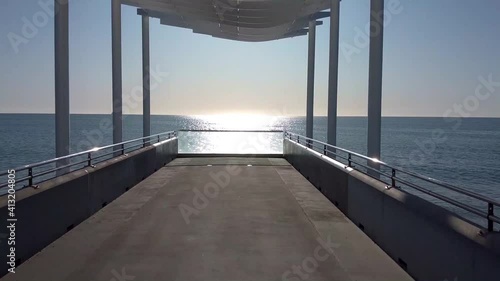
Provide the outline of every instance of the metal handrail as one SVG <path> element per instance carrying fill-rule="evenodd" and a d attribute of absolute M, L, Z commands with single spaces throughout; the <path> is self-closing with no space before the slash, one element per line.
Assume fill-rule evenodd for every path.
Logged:
<path fill-rule="evenodd" d="M 177 132 L 197 132 L 222 133 L 270 133 L 284 133 L 284 131 L 282 130 L 235 130 L 215 129 L 179 129 L 181 130 L 177 130 Z"/>
<path fill-rule="evenodd" d="M 500 207 L 500 201 L 485 196 L 468 190 L 462 187 L 455 186 L 445 182 L 423 175 L 390 165 L 382 161 L 339 147 L 320 141 L 297 134 L 285 131 L 283 137 L 299 144 L 303 141 L 305 146 L 316 151 L 321 152 L 325 155 L 333 155 L 348 161 L 347 167 L 353 168 L 371 176 L 370 174 L 355 168 L 355 164 L 392 180 L 388 188 L 397 187 L 397 183 L 399 183 L 412 188 L 460 208 L 475 214 L 488 220 L 488 230 L 493 232 L 493 222 L 500 223 L 500 218 L 494 215 L 494 206 Z M 434 192 L 396 176 L 398 173 L 407 175 L 412 177 L 441 187 L 478 200 L 488 204 L 488 208 L 487 213 L 476 208 L 467 205 L 456 200 Z M 386 167 L 391 170 L 391 175 L 385 173 L 379 169 L 357 162 L 352 157 L 354 156 L 360 158 L 374 164 Z M 347 154 L 347 157 L 338 154 L 338 150 Z"/>
<path fill-rule="evenodd" d="M 95 160 L 103 158 L 110 155 L 115 155 L 119 153 L 125 154 L 125 150 L 134 148 L 143 147 L 148 143 L 160 142 L 162 136 L 174 137 L 178 136 L 178 132 L 229 132 L 233 133 L 235 132 L 270 133 L 283 133 L 283 130 L 206 130 L 200 129 L 190 130 L 182 129 L 184 130 L 171 131 L 131 140 L 92 149 L 65 156 L 39 162 L 15 168 L 15 172 L 28 170 L 28 176 L 17 180 L 17 182 L 23 182 L 28 181 L 28 185 L 24 187 L 34 186 L 33 181 L 34 178 L 42 176 L 65 169 L 69 169 L 75 166 L 87 163 L 84 167 L 89 167 L 95 164 Z M 34 175 L 32 169 L 54 163 L 61 163 L 61 162 L 65 164 L 52 169 L 43 171 Z M 77 157 L 82 157 L 86 155 L 86 159 L 75 163 L 67 164 L 63 162 L 68 162 Z M 93 156 L 93 154 L 107 149 L 114 149 L 110 152 L 102 155 Z M 132 143 L 140 142 L 141 140 L 143 144 L 137 144 L 127 147 L 125 146 Z M 8 187 L 8 183 L 0 184 L 0 188 Z M 9 175 L 6 171 L 0 174 L 0 177 Z"/>
<path fill-rule="evenodd" d="M 27 165 L 13 169 L 17 171 L 24 170 L 29 168 L 33 168 L 44 165 L 76 157 L 106 149 L 112 148 L 118 146 L 124 145 L 135 142 L 149 139 L 153 138 L 157 138 L 159 136 L 171 134 L 176 134 L 176 130 L 168 132 L 157 134 L 146 137 L 139 138 L 119 143 L 101 147 L 99 147 L 85 151 L 76 153 L 69 155 L 39 162 L 37 163 Z M 7 175 L 9 173 L 1 173 L 0 176 Z"/>
<path fill-rule="evenodd" d="M 177 137 L 177 131 L 170 131 L 145 137 L 130 140 L 114 144 L 96 148 L 68 155 L 23 166 L 13 169 L 17 172 L 20 171 L 24 171 L 28 170 L 28 176 L 17 180 L 16 183 L 28 181 L 28 185 L 21 187 L 23 188 L 34 186 L 33 180 L 38 177 L 65 169 L 69 169 L 74 166 L 86 163 L 85 167 L 90 167 L 100 162 L 92 161 L 98 159 L 111 155 L 121 154 L 121 155 L 125 154 L 125 150 L 130 149 L 135 149 L 133 151 L 147 146 L 147 144 L 151 144 Z M 85 160 L 81 160 L 75 163 L 70 163 L 37 173 L 38 174 L 33 174 L 33 169 L 50 164 L 58 162 L 60 163 L 66 159 L 69 163 L 73 158 L 86 156 Z M 112 149 L 112 152 L 93 157 L 93 154 L 108 149 Z M 126 145 L 137 142 L 142 142 L 142 144 L 135 144 L 126 148 Z M 0 188 L 8 187 L 8 183 L 0 184 Z M 9 172 L 2 172 L 0 176 L 7 176 Z"/>

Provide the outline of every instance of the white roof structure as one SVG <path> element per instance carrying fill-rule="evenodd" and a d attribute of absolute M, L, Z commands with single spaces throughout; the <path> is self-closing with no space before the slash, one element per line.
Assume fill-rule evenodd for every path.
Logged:
<path fill-rule="evenodd" d="M 329 9 L 331 4 L 329 0 L 122 0 L 123 4 L 135 6 L 139 8 L 138 14 L 160 19 L 161 24 L 191 29 L 195 33 L 210 35 L 214 37 L 240 41 L 257 42 L 274 40 L 307 34 L 310 20 L 314 20 L 330 16 L 321 10 Z"/>

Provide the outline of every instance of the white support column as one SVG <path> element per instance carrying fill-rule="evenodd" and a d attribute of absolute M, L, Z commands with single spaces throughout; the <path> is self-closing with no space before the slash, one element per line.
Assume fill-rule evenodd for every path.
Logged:
<path fill-rule="evenodd" d="M 306 136 L 313 139 L 313 133 L 314 99 L 314 91 L 315 69 L 315 48 L 316 26 L 316 20 L 314 19 L 309 22 L 308 61 L 307 91 L 307 98 L 306 121 Z"/>
<path fill-rule="evenodd" d="M 122 142 L 122 61 L 121 38 L 121 0 L 111 0 L 112 8 L 111 6 L 112 14 L 112 74 L 113 86 L 112 95 L 113 109 L 112 113 L 113 125 L 113 143 L 118 143 Z"/>
<path fill-rule="evenodd" d="M 383 59 L 383 26 L 384 17 L 383 13 L 384 7 L 384 0 L 371 0 L 370 17 L 370 40 L 369 63 L 368 114 L 368 139 L 367 146 L 368 156 L 380 160 L 381 142 L 381 117 L 382 95 L 382 81 Z M 371 166 L 378 169 L 379 165 L 371 163 Z"/>
<path fill-rule="evenodd" d="M 150 106 L 150 43 L 149 28 L 149 15 L 142 15 L 142 39 L 143 73 L 143 137 L 151 136 Z"/>
<path fill-rule="evenodd" d="M 337 108 L 338 84 L 339 40 L 340 1 L 341 0 L 331 0 L 330 30 L 330 41 L 329 64 L 329 78 L 328 101 L 327 134 L 327 143 L 333 145 L 337 146 Z"/>
<path fill-rule="evenodd" d="M 54 0 L 55 10 L 54 26 L 55 58 L 55 116 L 56 148 L 56 157 L 60 157 L 68 155 L 70 151 L 70 121 L 69 98 L 69 27 L 68 2 L 62 1 Z M 56 166 L 61 166 L 66 165 L 69 161 L 59 161 Z M 63 169 L 57 173 L 60 174 L 65 171 Z"/>

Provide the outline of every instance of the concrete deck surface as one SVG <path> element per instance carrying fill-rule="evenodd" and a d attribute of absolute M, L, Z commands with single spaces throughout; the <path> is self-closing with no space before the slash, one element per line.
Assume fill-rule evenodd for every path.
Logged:
<path fill-rule="evenodd" d="M 78 281 L 173 280 L 246 280 L 250 281 L 273 280 L 412 280 L 409 276 L 303 177 L 283 159 L 251 158 L 178 158 L 148 178 L 17 268 L 17 273 L 6 276 L 0 280 Z"/>

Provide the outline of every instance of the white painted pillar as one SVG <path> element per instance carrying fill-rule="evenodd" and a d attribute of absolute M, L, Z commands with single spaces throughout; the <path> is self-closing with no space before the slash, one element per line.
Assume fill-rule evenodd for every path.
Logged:
<path fill-rule="evenodd" d="M 142 15 L 142 45 L 143 67 L 143 137 L 151 136 L 150 101 L 150 54 L 149 15 Z"/>
<path fill-rule="evenodd" d="M 370 40 L 369 63 L 368 114 L 368 139 L 367 146 L 368 156 L 380 160 L 381 142 L 381 117 L 382 95 L 382 81 L 383 59 L 383 24 L 384 18 L 383 14 L 384 6 L 384 0 L 371 0 L 370 17 Z M 371 166 L 378 169 L 380 167 L 375 163 L 370 163 Z"/>
<path fill-rule="evenodd" d="M 307 97 L 306 120 L 306 137 L 313 138 L 313 133 L 314 99 L 314 91 L 315 69 L 315 48 L 316 26 L 316 20 L 313 19 L 309 22 L 308 61 L 307 91 Z"/>
<path fill-rule="evenodd" d="M 337 144 L 337 113 L 338 79 L 339 45 L 339 31 L 340 9 L 340 0 L 331 0 L 330 30 L 330 41 L 329 64 L 329 78 L 328 101 L 327 133 L 327 143 L 336 146 Z"/>
<path fill-rule="evenodd" d="M 70 126 L 69 93 L 69 23 L 68 2 L 62 1 L 54 0 L 55 8 L 54 28 L 55 56 L 55 107 L 56 157 L 60 157 L 68 155 L 70 151 Z M 59 161 L 56 166 L 63 166 L 69 163 L 69 161 Z M 59 174 L 64 173 L 65 169 L 57 173 Z"/>
<path fill-rule="evenodd" d="M 123 141 L 122 138 L 122 61 L 121 38 L 121 0 L 111 0 L 112 8 L 111 6 L 112 14 L 112 74 L 113 86 L 112 95 L 113 109 L 112 113 L 113 125 L 113 143 L 119 143 Z"/>

